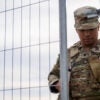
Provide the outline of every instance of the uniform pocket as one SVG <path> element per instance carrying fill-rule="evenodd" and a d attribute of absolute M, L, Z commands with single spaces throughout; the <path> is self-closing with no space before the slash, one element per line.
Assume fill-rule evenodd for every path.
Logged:
<path fill-rule="evenodd" d="M 89 63 L 94 76 L 99 83 L 100 81 L 100 59 L 96 56 L 90 56 L 88 60 L 89 60 Z"/>

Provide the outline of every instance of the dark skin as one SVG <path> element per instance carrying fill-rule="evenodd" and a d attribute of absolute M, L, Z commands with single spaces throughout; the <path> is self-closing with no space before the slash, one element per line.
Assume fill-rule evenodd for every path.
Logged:
<path fill-rule="evenodd" d="M 84 30 L 80 30 L 76 29 L 76 31 L 80 39 L 82 45 L 85 50 L 89 50 L 91 48 L 95 46 L 98 40 L 98 37 L 99 25 L 95 28 L 93 29 Z M 55 87 L 60 93 L 60 82 L 59 81 L 54 85 L 56 85 Z"/>

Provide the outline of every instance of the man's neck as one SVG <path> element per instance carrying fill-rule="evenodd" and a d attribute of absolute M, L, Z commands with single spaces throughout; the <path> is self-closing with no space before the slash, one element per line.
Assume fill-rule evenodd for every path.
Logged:
<path fill-rule="evenodd" d="M 97 41 L 96 43 L 89 45 L 83 45 L 84 50 L 87 51 L 96 46 L 97 45 Z"/>

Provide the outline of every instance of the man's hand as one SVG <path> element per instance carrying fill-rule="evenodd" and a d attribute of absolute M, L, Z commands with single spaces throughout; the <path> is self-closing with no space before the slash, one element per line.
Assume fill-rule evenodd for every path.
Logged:
<path fill-rule="evenodd" d="M 60 92 L 60 82 L 59 81 L 55 84 L 55 88 Z"/>

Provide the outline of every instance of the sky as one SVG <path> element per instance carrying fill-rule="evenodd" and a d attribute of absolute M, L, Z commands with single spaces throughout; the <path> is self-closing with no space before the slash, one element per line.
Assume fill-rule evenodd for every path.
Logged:
<path fill-rule="evenodd" d="M 50 2 L 42 0 L 40 1 L 42 1 L 39 6 L 38 0 L 31 0 L 31 7 L 27 5 L 29 5 L 29 0 L 22 0 L 22 5 L 23 7 L 21 11 L 21 0 L 14 0 L 14 11 L 12 10 L 13 6 L 13 0 L 6 0 L 6 7 L 7 11 L 5 17 L 5 12 L 3 12 L 5 9 L 5 2 L 4 0 L 0 0 L 0 13 L 0 25 L 0 78 L 1 79 L 0 84 L 0 94 L 1 100 L 3 100 L 3 96 L 4 94 L 3 89 L 6 89 L 5 94 L 5 100 L 12 100 L 12 90 L 6 90 L 9 89 L 14 89 L 13 94 L 13 100 L 20 100 L 20 93 L 22 90 L 22 100 L 29 100 L 29 85 L 31 88 L 30 92 L 31 96 L 31 99 L 38 100 L 50 100 L 54 100 L 56 99 L 58 94 L 50 94 L 50 92 L 48 86 L 48 81 L 47 79 L 49 71 L 50 71 L 55 63 L 59 53 L 59 9 L 58 0 L 50 0 Z M 73 11 L 78 8 L 82 6 L 88 6 L 86 5 L 93 6 L 99 9 L 100 1 L 100 0 L 68 0 L 66 1 L 67 17 L 66 15 L 67 21 L 67 41 L 68 47 L 69 47 L 79 40 L 79 39 L 76 32 L 74 28 L 74 22 Z M 20 85 L 22 89 L 20 92 Z M 100 34 L 99 37 L 100 39 Z M 40 95 L 41 97 L 38 96 Z"/>

